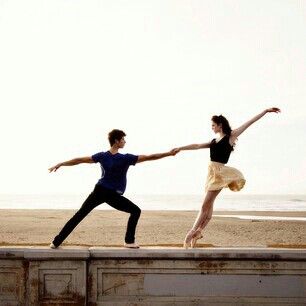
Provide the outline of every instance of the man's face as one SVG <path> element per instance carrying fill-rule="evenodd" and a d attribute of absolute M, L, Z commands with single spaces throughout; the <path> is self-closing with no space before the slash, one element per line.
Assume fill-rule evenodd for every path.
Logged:
<path fill-rule="evenodd" d="M 116 141 L 119 148 L 123 148 L 126 142 L 124 137 L 122 137 L 119 142 L 117 139 Z"/>

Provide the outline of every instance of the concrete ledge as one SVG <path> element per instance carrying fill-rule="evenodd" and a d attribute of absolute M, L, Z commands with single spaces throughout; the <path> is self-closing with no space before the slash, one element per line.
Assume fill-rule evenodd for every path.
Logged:
<path fill-rule="evenodd" d="M 203 249 L 159 248 L 126 249 L 122 248 L 70 248 L 66 247 L 53 250 L 46 247 L 36 248 L 1 247 L 0 252 L 0 305 L 141 305 L 223 305 L 243 305 L 251 303 L 257 305 L 301 305 L 306 304 L 306 250 L 296 249 L 235 248 L 207 248 Z"/>
<path fill-rule="evenodd" d="M 47 247 L 40 248 L 38 247 L 27 248 L 21 247 L 0 247 L 0 259 L 16 258 L 33 259 L 68 259 L 72 260 L 77 259 L 100 258 L 141 258 L 164 259 L 237 259 L 241 260 L 245 259 L 268 260 L 289 260 L 302 261 L 306 260 L 306 249 L 291 249 L 277 248 L 273 249 L 261 248 L 214 248 L 192 249 L 187 250 L 180 248 L 146 248 L 134 249 L 97 247 L 83 248 L 59 248 L 54 250 Z"/>
<path fill-rule="evenodd" d="M 24 258 L 27 259 L 34 259 L 38 260 L 43 259 L 59 259 L 80 260 L 84 260 L 89 258 L 90 254 L 88 250 L 84 249 L 63 249 L 61 248 L 57 249 L 53 249 L 45 248 L 47 249 L 42 249 L 36 248 L 38 249 L 30 249 L 24 250 Z"/>
<path fill-rule="evenodd" d="M 91 247 L 89 250 L 91 258 L 141 258 L 164 259 L 237 259 L 241 260 L 246 259 L 269 260 L 306 260 L 306 250 L 296 249 L 278 249 L 256 248 L 216 248 L 194 249 L 190 249 L 186 250 L 181 248 L 155 248 L 157 249 L 149 248 L 133 249 L 111 248 L 103 248 Z"/>
<path fill-rule="evenodd" d="M 3 258 L 7 259 L 12 258 L 10 259 L 24 258 L 24 251 L 28 249 L 27 248 L 23 248 L 7 247 L 0 247 L 0 259 Z"/>

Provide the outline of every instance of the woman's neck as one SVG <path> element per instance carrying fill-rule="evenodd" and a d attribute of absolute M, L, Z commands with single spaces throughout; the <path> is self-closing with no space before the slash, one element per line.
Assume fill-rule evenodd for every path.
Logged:
<path fill-rule="evenodd" d="M 226 134 L 222 132 L 221 133 L 220 131 L 219 136 L 220 139 L 224 137 L 225 135 L 226 137 Z"/>

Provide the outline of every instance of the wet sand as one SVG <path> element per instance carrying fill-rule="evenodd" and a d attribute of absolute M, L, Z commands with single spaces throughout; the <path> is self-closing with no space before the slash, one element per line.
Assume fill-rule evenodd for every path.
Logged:
<path fill-rule="evenodd" d="M 294 217 L 306 217 L 306 212 L 270 212 L 246 211 L 242 212 L 234 211 L 215 211 L 213 218 L 204 231 L 204 238 L 199 240 L 198 247 L 214 246 L 219 247 L 287 247 L 306 248 L 306 221 L 243 220 L 231 217 L 218 217 L 218 215 L 248 215 Z M 43 246 L 48 245 L 63 226 L 76 211 L 70 210 L 12 210 L 2 209 L 0 213 L 0 246 Z M 143 211 L 137 227 L 136 240 L 141 246 L 181 246 L 186 233 L 192 226 L 197 214 L 197 211 Z M 112 211 L 94 210 L 82 221 L 65 241 L 62 246 L 94 246 L 117 247 L 123 244 L 128 215 L 122 212 Z"/>

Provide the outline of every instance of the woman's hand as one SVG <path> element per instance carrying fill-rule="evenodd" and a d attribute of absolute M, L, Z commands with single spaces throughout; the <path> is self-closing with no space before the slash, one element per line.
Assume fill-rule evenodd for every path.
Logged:
<path fill-rule="evenodd" d="M 265 110 L 266 113 L 271 112 L 273 112 L 278 113 L 282 111 L 278 108 L 274 107 L 270 108 Z"/>
<path fill-rule="evenodd" d="M 58 168 L 60 168 L 62 164 L 60 163 L 48 169 L 49 171 L 49 173 L 54 172 L 56 172 Z"/>

